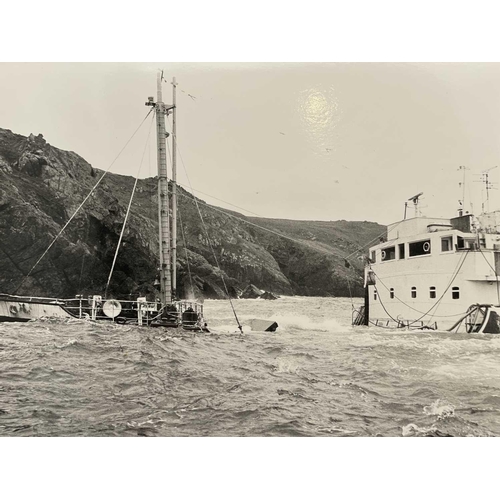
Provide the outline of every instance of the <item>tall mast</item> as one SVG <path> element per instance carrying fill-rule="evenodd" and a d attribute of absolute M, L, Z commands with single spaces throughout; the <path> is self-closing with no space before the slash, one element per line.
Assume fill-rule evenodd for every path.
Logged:
<path fill-rule="evenodd" d="M 174 297 L 176 298 L 177 279 L 176 272 L 176 260 L 177 228 L 177 188 L 176 181 L 177 177 L 176 166 L 176 148 L 177 144 L 176 125 L 176 88 L 177 84 L 174 76 L 172 81 L 173 89 L 173 105 L 172 128 L 173 139 L 172 146 L 172 234 L 171 238 L 172 244 L 172 289 Z"/>
<path fill-rule="evenodd" d="M 150 97 L 145 105 L 155 106 L 156 113 L 157 135 L 158 189 L 159 227 L 160 286 L 161 300 L 163 305 L 172 303 L 171 270 L 170 241 L 169 214 L 169 208 L 168 185 L 166 155 L 166 146 L 165 115 L 171 107 L 164 104 L 162 98 L 162 72 L 157 74 L 157 103 L 152 102 L 154 99 Z"/>

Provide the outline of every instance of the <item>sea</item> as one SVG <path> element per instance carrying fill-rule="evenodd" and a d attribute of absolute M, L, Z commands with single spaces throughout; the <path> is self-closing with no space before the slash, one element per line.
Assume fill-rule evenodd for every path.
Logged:
<path fill-rule="evenodd" d="M 500 436 L 500 336 L 441 332 L 395 330 L 351 325 L 352 309 L 360 305 L 359 299 L 298 297 L 282 297 L 277 300 L 234 300 L 234 309 L 244 331 L 240 333 L 228 300 L 205 300 L 205 314 L 211 333 L 194 333 L 157 328 L 152 329 L 83 320 L 56 321 L 48 319 L 25 323 L 0 323 L 0 436 L 131 436 L 140 437 L 265 436 L 354 437 L 391 436 L 395 437 Z M 279 325 L 276 332 L 251 331 L 251 319 L 275 320 Z"/>

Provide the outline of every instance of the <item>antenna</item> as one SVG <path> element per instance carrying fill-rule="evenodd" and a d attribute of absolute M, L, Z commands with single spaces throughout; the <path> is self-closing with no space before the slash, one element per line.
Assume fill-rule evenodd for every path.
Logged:
<path fill-rule="evenodd" d="M 462 171 L 462 182 L 459 182 L 459 189 L 461 189 L 461 193 L 462 195 L 460 199 L 458 201 L 459 205 L 458 212 L 458 216 L 462 216 L 463 214 L 464 209 L 465 205 L 465 182 L 466 170 L 470 170 L 467 167 L 463 166 L 459 166 L 458 171 Z"/>
<path fill-rule="evenodd" d="M 486 201 L 482 203 L 482 213 L 486 213 L 489 212 L 489 190 L 497 188 L 493 185 L 497 183 L 490 182 L 489 177 L 490 175 L 489 172 L 499 167 L 495 166 L 481 172 L 481 180 L 476 182 L 482 182 L 486 193 Z"/>
<path fill-rule="evenodd" d="M 409 198 L 407 201 L 412 201 L 414 205 L 415 215 L 415 217 L 418 217 L 420 215 L 418 209 L 419 199 L 423 194 L 423 192 L 421 192 Z M 405 205 L 405 209 L 407 205 L 407 203 L 406 202 Z M 406 214 L 406 209 L 405 212 Z"/>

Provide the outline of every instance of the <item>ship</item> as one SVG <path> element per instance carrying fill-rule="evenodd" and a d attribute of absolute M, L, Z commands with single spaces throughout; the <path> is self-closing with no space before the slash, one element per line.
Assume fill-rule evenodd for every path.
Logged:
<path fill-rule="evenodd" d="M 133 300 L 118 300 L 107 295 L 107 288 L 91 296 L 77 295 L 71 298 L 39 297 L 0 293 L 0 322 L 24 322 L 49 318 L 61 320 L 73 318 L 108 321 L 120 324 L 132 324 L 141 326 L 180 328 L 193 331 L 208 331 L 208 326 L 204 318 L 202 302 L 197 300 L 177 300 L 176 293 L 177 185 L 176 176 L 176 108 L 176 78 L 172 79 L 173 97 L 172 104 L 164 104 L 162 90 L 163 72 L 157 72 L 157 98 L 149 97 L 145 104 L 155 113 L 156 125 L 158 182 L 159 246 L 158 277 L 154 285 L 160 290 L 157 298 L 137 297 Z M 172 164 L 171 191 L 167 174 L 167 148 L 166 139 L 169 135 L 165 128 L 165 117 L 172 113 Z M 56 237 L 60 235 L 91 195 L 102 179 L 105 172 L 77 210 Z M 38 264 L 50 249 L 55 240 L 54 239 L 32 269 Z M 108 286 L 113 272 L 112 267 L 108 281 Z"/>
<path fill-rule="evenodd" d="M 499 334 L 500 328 L 500 211 L 484 212 L 477 216 L 464 211 L 462 201 L 455 216 L 450 218 L 435 218 L 422 216 L 419 209 L 419 200 L 423 192 L 407 200 L 413 203 L 415 211 L 414 217 L 406 218 L 406 202 L 404 219 L 389 225 L 385 236 L 370 248 L 365 258 L 364 304 L 353 315 L 353 325 L 362 325 L 393 329 L 412 329 L 457 332 Z"/>

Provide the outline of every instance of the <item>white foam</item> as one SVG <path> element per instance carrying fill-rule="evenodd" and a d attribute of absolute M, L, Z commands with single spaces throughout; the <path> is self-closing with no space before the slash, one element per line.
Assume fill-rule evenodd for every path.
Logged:
<path fill-rule="evenodd" d="M 288 358 L 281 358 L 276 358 L 277 366 L 276 373 L 297 373 L 301 368 L 297 360 Z"/>
<path fill-rule="evenodd" d="M 435 402 L 428 406 L 424 407 L 423 411 L 427 415 L 435 415 L 438 417 L 438 421 L 454 415 L 454 410 L 455 410 L 454 406 L 447 402 L 437 399 Z"/>
<path fill-rule="evenodd" d="M 345 326 L 341 326 L 335 318 L 329 318 L 318 321 L 314 321 L 310 317 L 303 315 L 288 314 L 286 315 L 273 315 L 272 319 L 278 323 L 280 330 L 298 329 L 299 330 L 312 330 L 325 332 L 332 331 L 338 331 L 345 330 Z"/>
<path fill-rule="evenodd" d="M 422 436 L 426 435 L 430 433 L 435 433 L 438 429 L 433 426 L 426 428 L 422 427 L 422 429 L 415 424 L 411 423 L 402 427 L 402 437 L 417 436 Z"/>

